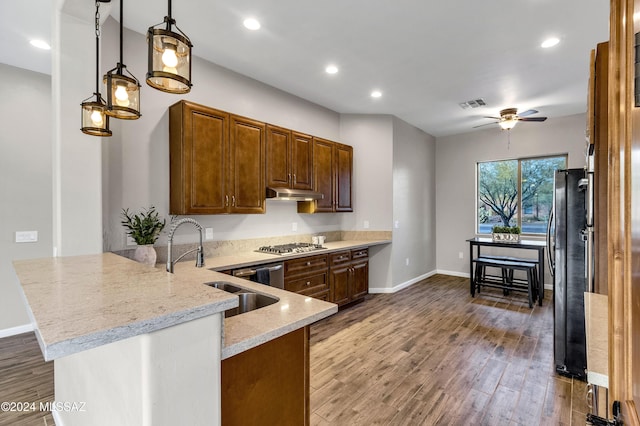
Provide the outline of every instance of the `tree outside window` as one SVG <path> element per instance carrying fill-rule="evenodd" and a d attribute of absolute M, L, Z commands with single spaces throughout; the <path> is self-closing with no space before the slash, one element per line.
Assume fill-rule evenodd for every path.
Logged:
<path fill-rule="evenodd" d="M 551 209 L 553 205 L 554 170 L 566 168 L 566 156 L 547 157 L 509 160 L 478 163 L 478 191 L 477 233 L 491 233 L 492 226 L 520 226 L 524 234 L 544 234 Z"/>

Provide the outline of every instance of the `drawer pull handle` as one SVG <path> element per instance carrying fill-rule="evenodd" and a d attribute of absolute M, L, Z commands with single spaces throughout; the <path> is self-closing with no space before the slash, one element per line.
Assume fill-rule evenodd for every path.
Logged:
<path fill-rule="evenodd" d="M 309 262 L 308 260 L 306 263 L 306 266 L 310 266 L 311 264 L 310 260 Z"/>
<path fill-rule="evenodd" d="M 311 283 L 309 280 L 306 284 L 307 286 L 311 285 Z"/>

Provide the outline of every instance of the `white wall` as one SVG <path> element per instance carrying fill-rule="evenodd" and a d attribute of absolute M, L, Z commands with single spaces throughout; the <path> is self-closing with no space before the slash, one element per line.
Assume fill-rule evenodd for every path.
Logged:
<path fill-rule="evenodd" d="M 52 256 L 52 183 L 51 117 L 49 112 L 51 103 L 51 85 L 50 76 L 0 64 L 0 92 L 4 101 L 0 102 L 0 115 L 3 125 L 0 134 L 0 216 L 0 331 L 29 324 L 29 319 L 23 301 L 18 281 L 12 266 L 12 260 Z M 15 231 L 38 231 L 38 241 L 33 243 L 15 243 Z"/>
<path fill-rule="evenodd" d="M 393 117 L 388 115 L 376 115 L 342 114 L 340 131 L 341 142 L 354 147 L 354 178 L 352 182 L 354 213 L 342 214 L 342 229 L 353 231 L 365 230 L 364 222 L 369 221 L 369 230 L 383 230 L 388 231 L 392 229 L 393 213 Z M 373 289 L 392 287 L 391 246 L 370 249 L 369 287 Z"/>
<path fill-rule="evenodd" d="M 146 41 L 143 35 L 124 30 L 124 61 L 128 69 L 142 82 L 141 99 L 142 118 L 134 121 L 111 120 L 114 136 L 106 141 L 103 154 L 103 193 L 104 249 L 108 251 L 125 248 L 125 234 L 119 220 L 122 207 L 135 210 L 154 205 L 161 215 L 169 219 L 169 178 L 168 107 L 182 99 L 186 99 L 215 108 L 336 141 L 341 141 L 339 114 L 194 56 L 192 75 L 194 86 L 189 94 L 180 96 L 163 93 L 151 88 L 143 81 L 146 73 Z M 341 229 L 342 214 L 320 214 L 312 215 L 298 214 L 296 203 L 268 200 L 267 213 L 262 215 L 208 215 L 195 217 L 201 224 L 214 229 L 214 240 L 225 240 L 274 236 L 292 233 L 292 223 L 296 222 L 300 234 Z M 118 24 L 109 17 L 103 28 L 103 72 L 113 67 L 118 55 Z M 183 228 L 177 233 L 176 242 L 194 242 L 198 237 L 191 228 Z M 166 229 L 157 244 L 165 244 L 167 229 Z"/>
<path fill-rule="evenodd" d="M 393 123 L 393 249 L 392 262 L 394 286 L 398 286 L 435 271 L 436 265 L 436 236 L 435 147 L 435 138 L 395 117 Z"/>
<path fill-rule="evenodd" d="M 476 194 L 476 162 L 558 154 L 568 154 L 568 168 L 585 167 L 585 143 L 586 114 L 550 119 L 543 123 L 519 123 L 509 134 L 496 126 L 482 131 L 444 137 L 436 138 L 436 179 L 437 267 L 438 271 L 462 274 L 469 274 L 469 248 L 466 240 L 475 236 Z M 459 252 L 463 252 L 463 259 L 459 258 Z M 549 278 L 544 282 L 549 283 Z"/>

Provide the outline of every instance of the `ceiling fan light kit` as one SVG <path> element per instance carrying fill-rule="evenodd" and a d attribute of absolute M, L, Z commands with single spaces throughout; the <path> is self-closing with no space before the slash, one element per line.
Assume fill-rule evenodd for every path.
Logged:
<path fill-rule="evenodd" d="M 474 126 L 474 128 L 482 127 L 487 125 L 498 124 L 502 130 L 510 130 L 514 128 L 519 121 L 544 122 L 548 117 L 528 117 L 531 115 L 538 113 L 538 111 L 531 109 L 518 114 L 517 112 L 517 108 L 507 108 L 500 111 L 500 117 L 486 116 L 485 118 L 493 119 L 497 121 L 490 123 Z"/>

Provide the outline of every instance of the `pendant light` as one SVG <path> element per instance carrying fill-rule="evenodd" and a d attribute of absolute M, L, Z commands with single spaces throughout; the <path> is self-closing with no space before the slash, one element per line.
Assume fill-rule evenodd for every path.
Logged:
<path fill-rule="evenodd" d="M 171 0 L 168 0 L 168 16 L 164 16 L 164 21 L 149 28 L 147 33 L 148 53 L 148 72 L 145 80 L 149 86 L 168 93 L 183 94 L 191 91 L 191 51 L 192 45 L 189 39 L 177 26 L 171 15 Z M 153 28 L 165 24 L 165 28 Z M 176 28 L 177 32 L 172 31 L 172 26 Z"/>
<path fill-rule="evenodd" d="M 137 119 L 141 116 L 140 111 L 140 85 L 138 80 L 127 70 L 123 62 L 123 0 L 120 0 L 120 43 L 119 47 L 120 59 L 115 68 L 107 72 L 104 77 L 104 81 L 106 85 L 107 99 L 107 108 L 106 113 L 114 118 L 123 119 Z M 128 75 L 124 74 L 125 70 Z"/>
<path fill-rule="evenodd" d="M 106 110 L 107 106 L 105 101 L 99 91 L 99 47 L 100 25 L 100 17 L 99 10 L 100 2 L 108 2 L 111 0 L 96 0 L 95 24 L 96 46 L 96 90 L 94 94 L 81 103 L 81 122 L 82 124 L 81 131 L 86 134 L 96 136 L 103 136 L 108 137 L 113 135 L 109 127 L 109 118 L 106 114 Z"/>

